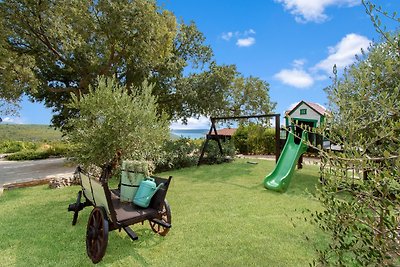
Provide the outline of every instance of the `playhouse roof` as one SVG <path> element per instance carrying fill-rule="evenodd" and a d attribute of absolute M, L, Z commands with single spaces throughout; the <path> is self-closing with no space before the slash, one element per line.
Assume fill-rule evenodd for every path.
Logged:
<path fill-rule="evenodd" d="M 294 112 L 297 108 L 301 106 L 303 103 L 308 106 L 312 109 L 319 114 L 323 116 L 327 115 L 328 113 L 327 109 L 321 105 L 317 103 L 302 101 L 300 101 L 295 107 L 290 110 L 289 110 L 285 112 L 285 115 L 289 115 Z"/>
<path fill-rule="evenodd" d="M 225 128 L 221 129 L 217 129 L 217 132 L 219 136 L 233 136 L 233 135 L 237 129 L 235 128 Z M 214 131 L 212 131 L 211 135 L 215 135 Z"/>

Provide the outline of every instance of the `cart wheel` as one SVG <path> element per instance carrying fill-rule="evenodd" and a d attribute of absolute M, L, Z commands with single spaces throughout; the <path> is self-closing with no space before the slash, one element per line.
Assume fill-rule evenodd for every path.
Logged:
<path fill-rule="evenodd" d="M 165 200 L 162 206 L 162 208 L 160 214 L 161 215 L 159 219 L 169 224 L 171 224 L 171 210 L 167 200 Z M 167 228 L 161 225 L 151 221 L 149 221 L 150 226 L 154 232 L 160 234 L 158 235 L 165 236 L 169 232 L 170 228 Z"/>
<path fill-rule="evenodd" d="M 108 241 L 108 231 L 109 229 L 108 224 L 108 220 L 104 208 L 100 207 L 95 207 L 92 211 L 90 215 L 87 227 L 86 238 L 86 246 L 87 254 L 93 263 L 97 263 L 101 261 L 105 253 L 107 247 Z"/>
<path fill-rule="evenodd" d="M 75 209 L 72 222 L 72 225 L 75 225 L 77 221 L 79 211 L 79 207 L 81 203 L 80 203 L 81 201 L 82 191 L 79 191 L 77 197 L 76 203 L 75 205 Z"/>

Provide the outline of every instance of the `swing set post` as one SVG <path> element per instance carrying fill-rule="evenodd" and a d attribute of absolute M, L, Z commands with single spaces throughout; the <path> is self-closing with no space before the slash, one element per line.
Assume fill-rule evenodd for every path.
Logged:
<path fill-rule="evenodd" d="M 277 162 L 280 156 L 281 151 L 280 150 L 280 114 L 265 114 L 261 115 L 257 115 L 239 116 L 217 117 L 210 117 L 211 122 L 211 126 L 209 131 L 206 137 L 206 139 L 202 147 L 201 153 L 198 162 L 197 166 L 199 166 L 200 165 L 205 153 L 212 132 L 214 131 L 215 137 L 217 141 L 220 153 L 222 155 L 224 154 L 223 151 L 219 136 L 215 125 L 216 121 L 221 120 L 236 120 L 241 119 L 262 118 L 266 118 L 275 117 L 275 161 Z"/>

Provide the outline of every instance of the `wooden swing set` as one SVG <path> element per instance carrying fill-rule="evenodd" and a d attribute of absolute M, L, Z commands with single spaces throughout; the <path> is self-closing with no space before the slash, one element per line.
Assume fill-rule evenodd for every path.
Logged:
<path fill-rule="evenodd" d="M 224 154 L 220 140 L 220 136 L 217 131 L 216 126 L 216 121 L 227 120 L 238 120 L 242 119 L 263 118 L 268 118 L 275 117 L 275 159 L 277 163 L 280 155 L 280 141 L 279 143 L 280 135 L 280 114 L 264 114 L 262 115 L 258 115 L 238 116 L 216 117 L 210 117 L 211 122 L 211 126 L 205 140 L 204 144 L 203 144 L 199 160 L 197 166 L 201 164 L 207 147 L 210 139 L 214 139 L 217 141 L 220 154 L 224 156 Z M 215 138 L 211 138 L 213 132 Z"/>

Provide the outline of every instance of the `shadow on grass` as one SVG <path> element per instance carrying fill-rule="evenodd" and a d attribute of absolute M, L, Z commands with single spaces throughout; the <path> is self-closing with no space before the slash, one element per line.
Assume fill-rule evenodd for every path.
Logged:
<path fill-rule="evenodd" d="M 291 183 L 287 191 L 287 194 L 296 195 L 301 195 L 308 194 L 311 196 L 315 196 L 316 190 L 316 186 L 320 185 L 319 184 L 319 178 L 318 167 L 314 166 L 305 166 L 303 169 L 299 170 L 295 170 Z"/>
<path fill-rule="evenodd" d="M 228 163 L 213 165 L 202 165 L 199 167 L 188 168 L 167 173 L 169 174 L 181 178 L 186 181 L 196 183 L 221 183 L 238 187 L 248 190 L 255 190 L 264 188 L 263 182 L 265 177 L 275 168 L 275 161 L 255 160 L 256 164 L 249 164 L 246 160 L 242 160 L 235 160 L 234 164 Z M 318 166 L 310 165 L 306 165 L 302 170 L 295 170 L 290 184 L 286 194 L 293 195 L 315 195 L 316 190 L 315 186 L 319 184 L 319 173 Z M 280 193 L 264 189 L 268 192 L 273 192 L 279 195 Z M 184 176 L 180 175 L 184 172 Z"/>
<path fill-rule="evenodd" d="M 207 183 L 224 182 L 229 181 L 233 179 L 237 179 L 249 177 L 254 176 L 254 170 L 257 170 L 258 165 L 252 165 L 242 161 L 235 161 L 235 164 L 227 163 L 218 164 L 214 165 L 202 165 L 198 167 L 193 167 L 182 170 L 187 174 L 189 170 L 190 175 L 185 175 L 185 179 L 194 182 L 202 182 Z M 179 171 L 177 171 L 172 173 L 173 176 L 175 174 L 179 175 Z"/>
<path fill-rule="evenodd" d="M 163 242 L 164 242 L 164 238 L 159 236 L 150 229 L 140 228 L 142 229 L 134 229 L 135 233 L 138 235 L 139 239 L 135 241 L 131 240 L 123 231 L 120 233 L 112 233 L 113 237 L 109 241 L 109 245 L 107 249 L 109 253 L 106 252 L 102 262 L 106 265 L 123 264 L 126 262 L 130 262 L 132 265 L 132 261 L 141 266 L 150 266 L 151 264 L 146 260 L 146 256 L 142 255 L 141 250 L 153 249 L 158 246 Z M 149 224 L 146 221 L 145 224 Z"/>

